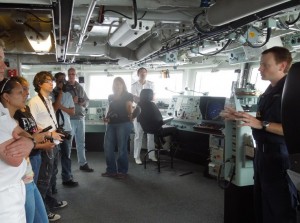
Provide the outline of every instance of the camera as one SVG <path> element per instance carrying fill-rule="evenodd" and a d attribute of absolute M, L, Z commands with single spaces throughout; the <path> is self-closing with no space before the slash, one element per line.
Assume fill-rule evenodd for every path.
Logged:
<path fill-rule="evenodd" d="M 57 85 L 62 84 L 62 87 L 61 88 L 63 92 L 69 92 L 73 90 L 74 88 L 74 86 L 68 84 L 66 80 L 62 80 L 58 82 Z"/>
<path fill-rule="evenodd" d="M 64 139 L 70 140 L 72 137 L 72 135 L 64 130 L 63 127 L 62 128 L 61 126 L 57 128 L 56 131 L 58 133 L 62 134 Z"/>
<path fill-rule="evenodd" d="M 83 103 L 84 102 L 84 98 L 78 98 L 78 103 Z"/>

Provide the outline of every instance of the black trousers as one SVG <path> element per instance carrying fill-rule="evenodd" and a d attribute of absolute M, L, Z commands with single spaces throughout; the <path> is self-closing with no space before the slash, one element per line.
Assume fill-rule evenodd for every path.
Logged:
<path fill-rule="evenodd" d="M 257 142 L 257 147 L 254 159 L 254 199 L 256 219 L 257 223 L 297 223 L 297 191 L 286 172 L 286 171 L 290 166 L 288 152 L 285 144 L 265 144 Z"/>

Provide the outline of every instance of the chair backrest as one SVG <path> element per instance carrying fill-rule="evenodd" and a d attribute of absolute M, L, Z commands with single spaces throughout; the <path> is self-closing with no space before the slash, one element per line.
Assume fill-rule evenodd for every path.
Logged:
<path fill-rule="evenodd" d="M 163 119 L 161 114 L 157 106 L 152 102 L 153 96 L 153 91 L 150 89 L 143 89 L 140 94 L 140 102 L 137 104 L 141 107 L 141 112 L 137 119 L 138 122 L 140 122 L 142 129 L 147 133 L 154 134 L 158 133 L 158 132 L 163 124 Z"/>
<path fill-rule="evenodd" d="M 140 102 L 148 101 L 152 101 L 153 99 L 154 94 L 152 89 L 142 89 L 142 91 L 140 93 Z"/>
<path fill-rule="evenodd" d="M 300 61 L 292 65 L 287 76 L 283 92 L 282 99 L 282 122 L 285 139 L 289 153 L 291 154 L 300 153 L 299 139 L 300 127 L 300 120 L 299 116 L 300 112 L 300 105 L 299 101 L 300 97 Z"/>

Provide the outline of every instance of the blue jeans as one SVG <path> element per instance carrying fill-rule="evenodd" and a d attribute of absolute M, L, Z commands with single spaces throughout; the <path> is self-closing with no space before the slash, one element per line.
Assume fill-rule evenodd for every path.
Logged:
<path fill-rule="evenodd" d="M 82 166 L 86 164 L 87 163 L 86 159 L 85 150 L 85 122 L 84 118 L 82 119 L 71 119 L 72 133 L 72 138 L 70 144 L 72 143 L 73 139 L 74 136 L 75 138 L 77 152 L 77 156 L 79 165 Z M 72 149 L 72 146 L 71 147 Z"/>
<path fill-rule="evenodd" d="M 34 182 L 30 182 L 32 183 L 25 184 L 26 188 L 26 200 L 25 205 L 26 215 L 26 219 L 27 223 L 48 223 L 48 218 L 44 204 L 41 195 L 36 186 Z"/>
<path fill-rule="evenodd" d="M 39 173 L 41 164 L 42 161 L 40 151 L 39 153 L 33 156 L 30 156 L 30 160 L 33 172 L 34 172 L 34 180 L 35 184 L 37 184 L 38 178 Z"/>
<path fill-rule="evenodd" d="M 112 124 L 108 124 L 106 130 L 104 141 L 104 149 L 106 160 L 107 167 L 106 170 L 107 173 L 122 173 L 126 174 L 128 171 L 128 151 L 127 149 L 129 137 L 133 126 L 132 122 L 124 122 L 126 123 Z M 115 154 L 115 149 L 117 145 L 118 151 L 117 161 L 116 159 Z"/>
<path fill-rule="evenodd" d="M 71 168 L 71 144 L 70 140 L 65 139 L 60 143 L 59 147 L 60 145 L 61 163 L 62 171 L 61 173 L 62 177 L 62 181 L 65 182 L 70 180 L 73 179 Z"/>

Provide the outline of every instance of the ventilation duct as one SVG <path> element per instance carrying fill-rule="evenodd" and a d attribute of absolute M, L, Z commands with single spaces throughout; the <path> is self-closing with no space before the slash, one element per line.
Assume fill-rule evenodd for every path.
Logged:
<path fill-rule="evenodd" d="M 248 1 L 242 0 L 219 0 L 207 10 L 206 19 L 209 24 L 213 26 L 219 26 L 224 25 L 237 20 L 264 10 L 290 1 L 291 0 L 252 0 L 254 1 L 246 0 Z"/>
<path fill-rule="evenodd" d="M 109 40 L 109 44 L 112 46 L 117 47 L 124 47 L 126 46 L 144 34 L 150 31 L 154 24 L 154 22 L 152 21 L 145 21 L 139 20 L 137 26 L 133 30 L 132 26 L 135 22 L 132 20 L 126 20 L 126 21 L 122 23 L 118 29 L 113 33 Z"/>
<path fill-rule="evenodd" d="M 140 60 L 158 51 L 162 48 L 162 44 L 158 37 L 154 38 L 149 39 L 147 42 L 146 42 L 139 48 L 136 51 L 136 57 L 139 61 Z"/>

